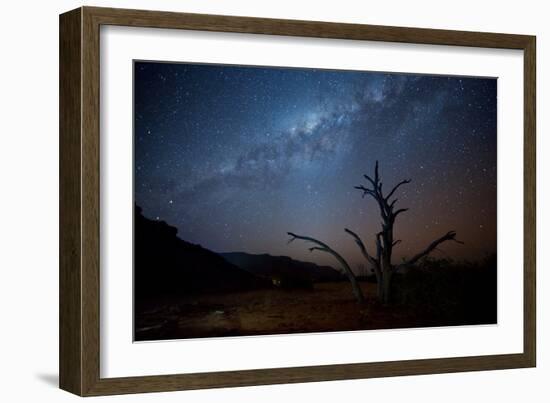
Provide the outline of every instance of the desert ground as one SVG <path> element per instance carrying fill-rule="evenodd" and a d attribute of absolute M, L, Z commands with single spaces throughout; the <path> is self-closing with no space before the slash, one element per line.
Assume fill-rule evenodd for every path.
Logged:
<path fill-rule="evenodd" d="M 452 315 L 446 319 L 436 312 L 426 312 L 426 307 L 412 304 L 396 304 L 385 307 L 376 300 L 376 284 L 368 282 L 360 283 L 368 300 L 364 307 L 360 307 L 353 298 L 350 284 L 346 282 L 316 283 L 312 290 L 300 289 L 285 290 L 276 288 L 233 293 L 188 296 L 145 302 L 136 307 L 136 341 L 176 339 L 203 337 L 237 336 L 359 330 L 453 325 L 483 323 L 483 318 L 462 318 Z"/>

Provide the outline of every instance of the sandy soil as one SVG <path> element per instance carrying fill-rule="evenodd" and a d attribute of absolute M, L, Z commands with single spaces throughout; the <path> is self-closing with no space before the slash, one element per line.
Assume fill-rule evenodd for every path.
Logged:
<path fill-rule="evenodd" d="M 136 308 L 136 340 L 180 339 L 185 338 L 231 336 L 295 333 L 414 327 L 430 324 L 417 320 L 418 316 L 403 307 L 381 307 L 374 298 L 376 285 L 371 283 L 362 283 L 364 293 L 369 299 L 365 307 L 360 309 L 353 297 L 349 282 L 317 283 L 313 290 L 291 290 L 273 289 L 227 294 L 195 296 L 169 300 L 150 302 Z"/>

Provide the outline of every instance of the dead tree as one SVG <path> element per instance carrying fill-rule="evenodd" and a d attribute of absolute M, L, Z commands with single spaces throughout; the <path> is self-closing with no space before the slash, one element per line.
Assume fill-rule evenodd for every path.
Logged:
<path fill-rule="evenodd" d="M 373 268 L 377 282 L 377 296 L 382 303 L 387 304 L 390 300 L 391 280 L 394 273 L 404 267 L 413 265 L 421 259 L 429 254 L 445 241 L 454 241 L 462 244 L 463 242 L 456 240 L 456 231 L 450 231 L 432 242 L 426 248 L 403 263 L 396 265 L 392 263 L 393 248 L 402 241 L 394 239 L 394 223 L 399 214 L 406 212 L 409 208 L 401 208 L 395 209 L 398 198 L 390 200 L 397 190 L 403 185 L 410 183 L 410 179 L 404 180 L 395 185 L 385 196 L 383 192 L 383 185 L 380 179 L 378 165 L 376 160 L 374 178 L 364 174 L 365 179 L 370 183 L 370 187 L 360 186 L 355 187 L 363 192 L 363 197 L 370 196 L 377 202 L 382 220 L 381 229 L 375 236 L 376 254 L 371 256 L 359 235 L 347 228 L 344 231 L 353 237 L 367 263 Z M 338 260 L 352 285 L 354 294 L 359 303 L 363 304 L 365 299 L 355 275 L 344 258 L 325 243 L 308 236 L 300 236 L 290 232 L 287 234 L 291 237 L 290 242 L 297 238 L 317 245 L 308 249 L 312 251 L 321 251 L 329 253 Z"/>
<path fill-rule="evenodd" d="M 297 235 L 288 231 L 288 235 L 292 238 L 290 238 L 289 243 L 296 239 L 299 239 L 317 245 L 309 248 L 310 252 L 316 251 L 320 251 L 328 253 L 335 257 L 342 267 L 352 286 L 353 293 L 359 304 L 364 304 L 365 300 L 364 296 L 355 275 L 349 265 L 343 257 L 338 253 L 331 248 L 326 244 L 316 239 L 310 237 Z"/>
<path fill-rule="evenodd" d="M 364 174 L 365 179 L 370 183 L 368 187 L 362 185 L 354 187 L 363 192 L 363 197 L 370 196 L 377 202 L 382 220 L 381 225 L 381 231 L 376 234 L 375 242 L 376 244 L 376 256 L 370 255 L 360 237 L 355 233 L 348 229 L 344 230 L 353 237 L 361 252 L 364 257 L 374 270 L 378 285 L 377 290 L 379 300 L 385 304 L 389 302 L 390 298 L 391 280 L 394 273 L 402 267 L 413 265 L 422 258 L 426 256 L 436 249 L 438 245 L 446 241 L 463 242 L 456 240 L 456 231 L 450 231 L 441 237 L 435 240 L 425 249 L 403 263 L 398 265 L 392 264 L 392 258 L 393 248 L 402 240 L 394 240 L 394 224 L 396 219 L 399 214 L 406 212 L 409 208 L 403 208 L 395 209 L 397 198 L 390 200 L 400 186 L 410 183 L 410 179 L 404 180 L 395 185 L 385 196 L 383 192 L 383 185 L 380 179 L 378 165 L 378 160 L 375 165 L 374 179 Z"/>

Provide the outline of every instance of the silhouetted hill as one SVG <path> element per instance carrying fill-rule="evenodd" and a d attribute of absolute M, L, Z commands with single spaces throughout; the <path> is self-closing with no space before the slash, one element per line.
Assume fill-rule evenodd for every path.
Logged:
<path fill-rule="evenodd" d="M 178 295 L 196 292 L 207 292 L 238 291 L 270 286 L 271 283 L 235 266 L 217 254 L 198 245 L 192 244 L 177 237 L 177 229 L 162 221 L 155 221 L 145 218 L 141 212 L 141 208 L 135 207 L 135 225 L 134 264 L 136 300 L 144 297 Z"/>
<path fill-rule="evenodd" d="M 250 254 L 242 252 L 233 252 L 229 253 L 220 253 L 227 261 L 253 274 L 274 280 L 282 287 L 311 287 L 313 283 L 327 281 L 337 281 L 343 278 L 339 272 L 328 266 L 319 266 L 313 263 L 309 262 L 298 261 L 286 256 L 272 256 L 268 254 Z"/>

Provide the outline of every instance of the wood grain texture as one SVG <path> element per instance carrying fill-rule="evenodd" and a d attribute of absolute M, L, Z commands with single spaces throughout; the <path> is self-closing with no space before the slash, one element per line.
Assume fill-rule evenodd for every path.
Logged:
<path fill-rule="evenodd" d="M 101 379 L 93 389 L 89 391 L 89 396 L 128 393 L 137 393 L 245 386 L 262 385 L 286 383 L 296 383 L 398 376 L 489 370 L 529 367 L 522 354 L 475 357 L 462 357 L 438 359 L 433 359 L 333 365 L 235 371 L 203 373 L 179 375 L 168 375 Z"/>
<path fill-rule="evenodd" d="M 81 166 L 82 186 L 82 212 L 81 216 L 82 224 L 82 280 L 83 284 L 82 295 L 82 338 L 83 348 L 82 389 L 86 395 L 92 390 L 100 376 L 100 356 L 99 352 L 100 332 L 100 235 L 100 174 L 99 89 L 100 85 L 99 74 L 99 25 L 91 18 L 87 9 L 82 8 L 82 101 L 84 106 L 81 112 L 82 118 L 82 162 Z"/>
<path fill-rule="evenodd" d="M 81 235 L 82 231 L 80 219 L 81 207 L 80 201 L 81 195 L 80 159 L 81 155 L 81 74 L 81 35 L 80 30 L 81 10 L 75 10 L 60 16 L 60 52 L 59 91 L 60 95 L 59 138 L 60 144 L 59 163 L 60 195 L 59 216 L 60 220 L 59 259 L 60 263 L 59 274 L 59 324 L 60 328 L 59 353 L 59 382 L 61 388 L 76 394 L 81 394 L 82 358 L 81 353 L 83 349 L 81 338 L 82 313 L 81 308 Z"/>
<path fill-rule="evenodd" d="M 536 41 L 535 37 L 530 37 L 524 49 L 524 352 L 525 358 L 532 366 L 536 366 Z"/>
<path fill-rule="evenodd" d="M 60 18 L 60 317 L 60 388 L 84 396 L 253 385 L 333 380 L 530 367 L 536 363 L 535 284 L 535 108 L 535 40 L 533 36 L 439 30 L 240 17 L 84 7 L 64 14 Z M 99 258 L 100 236 L 99 227 L 100 185 L 99 158 L 100 154 L 99 117 L 99 30 L 101 25 L 114 25 L 329 38 L 427 44 L 519 49 L 524 50 L 524 161 L 524 353 L 516 354 L 318 366 L 119 378 L 100 378 L 100 353 Z"/>
<path fill-rule="evenodd" d="M 308 21 L 214 15 L 137 10 L 85 7 L 100 24 L 115 25 L 212 31 L 310 37 L 411 43 L 466 46 L 496 48 L 523 49 L 530 36 L 522 35 L 430 29 L 354 24 Z"/>

